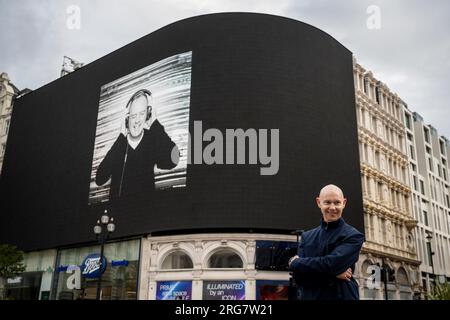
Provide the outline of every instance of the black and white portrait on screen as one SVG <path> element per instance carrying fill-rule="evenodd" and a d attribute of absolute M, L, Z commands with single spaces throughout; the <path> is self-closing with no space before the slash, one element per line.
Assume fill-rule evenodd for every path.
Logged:
<path fill-rule="evenodd" d="M 166 58 L 105 85 L 101 89 L 93 160 L 92 164 L 89 203 L 104 202 L 130 196 L 149 195 L 158 190 L 186 186 L 186 178 L 191 75 L 191 51 Z"/>

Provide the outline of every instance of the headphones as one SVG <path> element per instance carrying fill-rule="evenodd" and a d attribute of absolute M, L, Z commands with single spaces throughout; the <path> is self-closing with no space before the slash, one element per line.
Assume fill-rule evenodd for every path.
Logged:
<path fill-rule="evenodd" d="M 148 100 L 152 97 L 152 93 L 149 90 L 145 89 L 141 89 L 134 93 L 126 105 L 127 114 L 125 120 L 125 125 L 126 129 L 129 129 L 129 108 L 131 104 L 131 103 L 139 97 L 143 96 L 147 96 L 147 100 Z M 151 118 L 152 110 L 151 111 L 152 107 L 149 103 L 147 106 L 146 122 L 147 121 Z"/>

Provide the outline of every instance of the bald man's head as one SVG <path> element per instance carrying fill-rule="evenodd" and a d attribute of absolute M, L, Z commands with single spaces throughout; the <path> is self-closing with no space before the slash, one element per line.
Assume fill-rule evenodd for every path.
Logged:
<path fill-rule="evenodd" d="M 319 197 L 323 196 L 325 194 L 330 193 L 334 193 L 342 197 L 344 197 L 343 191 L 337 186 L 332 184 L 330 184 L 325 186 L 320 190 Z"/>
<path fill-rule="evenodd" d="M 347 201 L 344 197 L 343 192 L 340 188 L 333 184 L 329 184 L 321 189 L 319 195 L 316 199 L 317 204 L 321 211 L 325 222 L 330 222 L 335 221 L 341 218 L 344 209 Z"/>

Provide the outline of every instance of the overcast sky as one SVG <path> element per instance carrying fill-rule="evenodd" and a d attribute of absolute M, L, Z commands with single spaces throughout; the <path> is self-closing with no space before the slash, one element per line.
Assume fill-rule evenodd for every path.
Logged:
<path fill-rule="evenodd" d="M 379 0 L 240 0 L 89 0 L 0 0 L 0 72 L 7 72 L 15 85 L 20 89 L 26 88 L 35 89 L 59 77 L 63 56 L 66 55 L 85 63 L 91 62 L 127 44 L 172 22 L 201 14 L 236 11 L 276 14 L 303 21 L 327 32 L 353 52 L 360 64 L 374 73 L 375 77 L 385 83 L 407 103 L 410 109 L 421 114 L 426 122 L 432 124 L 440 134 L 450 138 L 450 35 L 450 1 L 446 0 Z M 76 5 L 80 10 L 80 29 L 67 28 L 67 20 L 74 17 L 73 12 L 66 12 L 71 5 Z M 371 26 L 377 26 L 373 10 L 371 6 L 377 6 L 380 11 L 380 29 L 368 28 L 367 21 L 372 22 Z"/>

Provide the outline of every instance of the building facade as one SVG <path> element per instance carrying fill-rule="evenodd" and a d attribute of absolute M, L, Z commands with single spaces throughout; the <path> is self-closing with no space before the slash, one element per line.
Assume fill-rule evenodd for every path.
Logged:
<path fill-rule="evenodd" d="M 425 124 L 420 115 L 409 110 L 406 104 L 384 84 L 355 61 L 354 68 L 355 91 L 363 197 L 366 240 L 362 250 L 355 275 L 360 285 L 360 299 L 384 299 L 386 293 L 389 300 L 406 300 L 425 297 L 436 281 L 444 281 L 450 277 L 450 183 L 448 158 L 450 143 L 431 126 Z M 138 239 L 130 239 L 107 244 L 105 252 L 108 265 L 102 284 L 102 298 L 107 299 L 135 299 L 150 300 L 173 299 L 213 299 L 217 298 L 234 299 L 287 299 L 289 272 L 261 262 L 269 256 L 263 249 L 268 244 L 273 250 L 278 243 L 286 251 L 296 245 L 295 236 L 267 234 L 227 233 L 148 236 Z M 97 245 L 87 247 L 67 248 L 26 253 L 27 270 L 21 277 L 7 281 L 11 296 L 17 298 L 62 299 L 95 298 L 97 279 L 83 279 L 79 288 L 70 289 L 71 266 L 81 265 L 87 256 L 100 250 Z M 387 283 L 386 292 L 382 279 L 374 277 L 376 267 L 389 266 L 394 272 L 394 278 Z"/>
<path fill-rule="evenodd" d="M 395 282 L 392 278 L 386 285 L 388 299 L 410 299 L 420 294 L 419 260 L 416 251 L 414 229 L 417 223 L 414 219 L 411 212 L 411 189 L 409 185 L 408 157 L 406 151 L 405 127 L 403 116 L 403 102 L 397 95 L 390 91 L 386 85 L 376 79 L 371 72 L 365 69 L 355 61 L 354 66 L 354 74 L 356 102 L 356 113 L 358 125 L 359 148 L 361 165 L 361 180 L 363 195 L 366 241 L 363 247 L 358 264 L 358 276 L 360 285 L 361 299 L 384 299 L 385 287 L 379 276 L 371 285 L 373 266 L 387 266 L 395 272 Z"/>
<path fill-rule="evenodd" d="M 352 53 L 326 33 L 305 23 L 269 15 L 234 13 L 199 16 L 177 22 L 146 36 L 15 101 L 14 115 L 6 154 L 0 188 L 6 196 L 0 202 L 0 242 L 13 244 L 30 254 L 34 251 L 53 249 L 54 269 L 50 288 L 36 283 L 45 275 L 33 273 L 11 282 L 8 289 L 16 297 L 25 297 L 25 291 L 34 293 L 33 298 L 70 299 L 93 299 L 101 290 L 102 299 L 286 299 L 289 277 L 287 263 L 297 250 L 295 230 L 315 228 L 320 222 L 320 212 L 313 200 L 324 184 L 335 182 L 344 189 L 348 197 L 346 221 L 359 230 L 364 231 L 364 224 L 354 98 Z M 101 254 L 91 226 L 105 210 L 111 214 L 117 227 Z M 157 121 L 133 156 L 134 142 L 129 149 L 126 140 L 116 158 L 113 147 L 127 135 L 122 128 L 142 137 L 154 114 Z M 148 104 L 138 114 L 132 113 L 136 93 L 145 93 Z M 111 168 L 103 178 L 99 173 L 102 163 Z M 26 272 L 45 272 L 49 268 L 38 267 Z M 334 170 L 330 170 L 329 154 L 333 156 Z M 169 152 L 159 152 L 165 144 Z"/>
<path fill-rule="evenodd" d="M 212 234 L 200 234 L 147 237 L 142 240 L 141 256 L 140 299 L 161 300 L 164 296 L 164 287 L 184 282 L 189 290 L 183 290 L 189 299 L 200 300 L 244 300 L 288 299 L 289 272 L 271 269 L 271 265 L 263 263 L 269 256 L 264 248 L 266 243 L 273 248 L 278 244 L 283 244 L 278 248 L 286 252 L 290 247 L 282 245 L 289 243 L 295 246 L 295 236 L 266 234 L 239 234 L 216 233 Z M 280 254 L 280 250 L 274 250 L 275 255 L 287 257 L 288 255 Z M 220 291 L 219 287 L 227 287 Z"/>
<path fill-rule="evenodd" d="M 2 169 L 4 154 L 5 154 L 7 138 L 10 126 L 12 109 L 14 97 L 20 92 L 11 82 L 7 73 L 1 73 L 0 76 L 0 175 Z"/>
<path fill-rule="evenodd" d="M 26 253 L 26 271 L 19 277 L 7 281 L 8 296 L 18 299 L 95 299 L 98 292 L 103 300 L 151 299 L 255 300 L 287 299 L 290 280 L 287 262 L 297 251 L 298 239 L 291 231 L 300 228 L 309 229 L 319 224 L 320 212 L 312 200 L 323 181 L 333 181 L 343 187 L 349 201 L 345 216 L 352 225 L 365 230 L 366 238 L 355 273 L 362 299 L 410 299 L 422 297 L 437 275 L 448 276 L 449 228 L 448 141 L 408 110 L 405 103 L 352 58 L 352 54 L 318 29 L 277 17 L 241 14 L 226 15 L 192 18 L 160 30 L 169 47 L 161 46 L 160 36 L 148 36 L 42 88 L 23 100 L 18 98 L 9 143 L 24 148 L 8 148 L 1 187 L 6 196 L 1 203 L 0 239 L 22 245 Z M 184 101 L 190 108 L 185 114 L 221 128 L 273 128 L 286 133 L 283 144 L 291 148 L 278 148 L 284 161 L 278 176 L 261 178 L 254 166 L 218 167 L 223 161 L 194 163 L 187 181 L 187 165 L 173 176 L 189 183 L 172 185 L 168 178 L 156 197 L 143 194 L 114 199 L 108 189 L 99 189 L 94 173 L 104 154 L 95 158 L 95 150 L 107 150 L 102 135 L 95 149 L 96 132 L 109 133 L 108 141 L 114 141 L 123 123 L 127 126 L 130 117 L 126 110 L 137 88 L 151 84 L 172 96 L 159 102 L 173 114 L 178 114 L 179 95 L 172 85 L 183 84 Z M 112 212 L 118 228 L 102 250 L 89 228 L 100 212 Z M 2 73 L 1 101 L 2 154 L 5 148 L 14 94 L 20 94 Z M 168 60 L 186 67 L 171 69 L 170 74 L 179 74 L 183 81 L 160 76 L 153 78 L 153 67 L 172 65 Z M 193 119 L 184 118 L 185 126 L 174 127 L 174 138 L 182 130 L 187 138 Z M 87 191 L 103 193 L 105 201 L 91 202 Z M 192 52 L 183 52 L 189 42 L 198 60 L 187 68 Z M 104 114 L 98 111 L 108 103 L 109 125 L 104 127 Z M 175 59 L 173 46 L 181 35 L 184 40 Z M 335 170 L 329 170 L 329 153 L 334 155 Z M 261 89 L 274 85 L 272 93 L 261 96 Z M 120 190 L 128 151 L 127 146 L 121 171 Z M 230 56 L 237 46 L 244 50 L 242 55 Z M 180 124 L 167 113 L 167 125 Z M 49 126 L 42 125 L 51 116 L 59 118 Z M 383 282 L 379 270 L 392 270 Z M 263 70 L 272 77 L 262 77 L 253 70 Z M 38 136 L 32 126 L 48 130 Z M 284 57 L 280 60 L 279 47 L 293 49 L 283 51 Z M 137 171 L 135 176 L 138 181 L 146 171 Z M 296 41 L 306 34 L 307 44 Z M 104 101 L 97 96 L 105 88 Z M 194 148 L 194 153 L 203 154 L 202 148 Z M 254 24 L 262 27 L 254 34 Z M 210 63 L 215 58 L 225 63 Z M 221 75 L 221 81 L 216 86 L 217 75 Z M 279 33 L 293 36 L 279 38 Z"/>
<path fill-rule="evenodd" d="M 436 281 L 443 282 L 450 277 L 450 187 L 448 158 L 450 149 L 450 144 L 447 138 L 440 136 L 434 127 L 425 123 L 422 117 L 417 113 L 410 111 L 405 105 L 404 111 L 408 158 L 410 169 L 410 183 L 412 191 L 412 211 L 414 219 L 418 221 L 418 225 L 414 232 L 418 256 L 422 263 L 420 267 L 422 286 L 425 292 L 429 292 Z"/>

